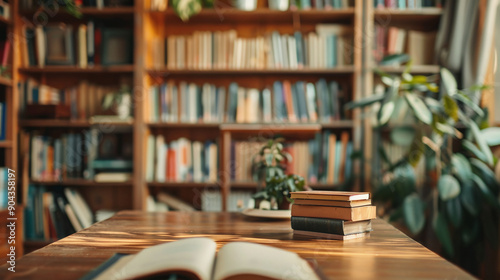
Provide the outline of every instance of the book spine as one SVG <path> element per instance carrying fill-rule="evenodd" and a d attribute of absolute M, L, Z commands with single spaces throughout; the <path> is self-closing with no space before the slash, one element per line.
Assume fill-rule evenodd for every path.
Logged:
<path fill-rule="evenodd" d="M 343 235 L 345 234 L 344 227 L 344 221 L 336 219 L 327 219 L 304 217 L 291 217 L 291 225 L 292 229 L 297 230 L 301 230 L 318 232 Z"/>

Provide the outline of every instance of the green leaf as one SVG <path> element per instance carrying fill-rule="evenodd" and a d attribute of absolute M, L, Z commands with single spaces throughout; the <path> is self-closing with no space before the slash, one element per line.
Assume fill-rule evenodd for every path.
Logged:
<path fill-rule="evenodd" d="M 492 187 L 496 187 L 498 183 L 496 179 L 494 171 L 483 162 L 477 159 L 473 158 L 469 161 L 471 162 L 472 168 L 475 174 L 482 178 L 485 183 L 492 188 Z"/>
<path fill-rule="evenodd" d="M 456 135 L 456 132 L 454 127 L 445 123 L 437 122 L 435 124 L 435 129 L 436 129 L 440 132 L 451 135 Z"/>
<path fill-rule="evenodd" d="M 490 191 L 486 185 L 480 177 L 475 174 L 474 173 L 472 177 L 475 184 L 480 190 L 484 198 L 489 202 L 491 206 L 495 207 L 496 209 L 500 209 L 500 206 L 494 194 L 490 192 Z"/>
<path fill-rule="evenodd" d="M 415 75 L 417 76 L 413 76 L 412 83 L 416 83 L 423 84 L 427 83 L 427 77 L 422 75 Z"/>
<path fill-rule="evenodd" d="M 390 102 L 385 103 L 382 108 L 381 111 L 381 115 L 379 121 L 379 123 L 381 126 L 386 124 L 389 120 L 393 112 L 394 112 L 394 108 L 395 106 L 393 101 L 388 101 Z"/>
<path fill-rule="evenodd" d="M 468 226 L 463 228 L 461 231 L 462 235 L 462 239 L 465 245 L 467 246 L 471 244 L 477 239 L 479 231 L 479 224 L 478 220 L 471 220 L 469 225 L 469 220 L 468 222 Z"/>
<path fill-rule="evenodd" d="M 468 140 L 464 139 L 462 142 L 463 147 L 474 154 L 476 157 L 483 161 L 487 161 L 486 157 L 483 152 L 479 150 L 475 144 Z"/>
<path fill-rule="evenodd" d="M 191 16 L 195 15 L 200 12 L 202 8 L 202 4 L 201 0 L 173 0 L 172 5 L 175 11 L 182 21 L 187 21 Z"/>
<path fill-rule="evenodd" d="M 429 108 L 430 109 L 434 112 L 440 112 L 442 107 L 441 103 L 435 99 L 431 97 L 425 97 L 424 100 L 426 104 Z"/>
<path fill-rule="evenodd" d="M 409 104 L 417 118 L 424 123 L 430 125 L 432 122 L 432 115 L 431 113 L 423 101 L 416 95 L 412 93 L 407 93 L 405 96 Z"/>
<path fill-rule="evenodd" d="M 489 146 L 493 146 L 500 145 L 500 127 L 491 127 L 481 130 L 481 133 L 483 140 L 484 138 Z"/>
<path fill-rule="evenodd" d="M 389 55 L 384 57 L 380 63 L 380 65 L 389 65 L 397 63 L 404 63 L 409 61 L 410 59 L 409 55 L 405 54 L 392 54 L 394 55 Z"/>
<path fill-rule="evenodd" d="M 458 106 L 457 104 L 449 95 L 445 94 L 443 99 L 444 105 L 444 109 L 446 114 L 454 120 L 457 121 L 458 119 Z"/>
<path fill-rule="evenodd" d="M 486 160 L 485 161 L 488 165 L 493 166 L 493 155 L 486 141 L 481 134 L 481 133 L 478 127 L 475 122 L 470 122 L 469 125 L 479 147 L 482 152 L 485 156 Z"/>
<path fill-rule="evenodd" d="M 440 74 L 441 74 L 442 81 L 445 91 L 451 96 L 457 93 L 457 84 L 456 80 L 454 76 L 449 70 L 445 68 L 441 68 Z"/>
<path fill-rule="evenodd" d="M 459 198 L 455 198 L 447 201 L 446 203 L 446 207 L 447 215 L 449 219 L 455 228 L 461 227 L 460 226 L 462 222 L 462 209 L 461 202 Z"/>
<path fill-rule="evenodd" d="M 394 83 L 394 79 L 391 77 L 387 75 L 383 75 L 382 77 L 381 75 L 381 80 L 384 84 L 388 86 L 392 86 Z"/>
<path fill-rule="evenodd" d="M 412 144 L 416 134 L 415 129 L 412 127 L 397 127 L 393 129 L 392 129 L 390 133 L 390 137 L 392 142 L 397 145 L 406 147 L 411 145 Z"/>
<path fill-rule="evenodd" d="M 473 110 L 474 110 L 475 113 L 482 117 L 484 114 L 483 110 L 475 103 L 472 101 L 471 101 L 469 97 L 462 93 L 459 93 L 453 96 L 452 97 L 459 101 L 463 102 L 464 104 Z"/>
<path fill-rule="evenodd" d="M 471 215 L 476 216 L 478 215 L 480 208 L 479 199 L 476 192 L 474 188 L 471 184 L 464 184 L 461 191 L 460 198 L 465 208 Z"/>
<path fill-rule="evenodd" d="M 454 249 L 452 243 L 451 236 L 449 232 L 447 221 L 442 213 L 437 213 L 437 214 L 434 218 L 433 223 L 433 227 L 438 239 L 448 255 L 449 256 L 453 256 L 454 254 Z"/>
<path fill-rule="evenodd" d="M 440 198 L 444 201 L 457 197 L 460 193 L 460 185 L 458 181 L 451 175 L 447 174 L 440 176 L 438 183 L 438 189 Z"/>
<path fill-rule="evenodd" d="M 453 154 L 452 157 L 451 162 L 453 169 L 454 173 L 462 182 L 467 184 L 471 182 L 472 178 L 472 170 L 469 161 L 461 154 Z"/>
<path fill-rule="evenodd" d="M 417 193 L 413 193 L 405 198 L 403 205 L 403 211 L 406 224 L 410 230 L 414 234 L 418 234 L 423 228 L 425 224 L 424 204 L 420 198 Z"/>
<path fill-rule="evenodd" d="M 365 107 L 374 103 L 379 102 L 383 100 L 385 96 L 385 94 L 381 93 L 383 94 L 378 94 L 372 95 L 362 100 L 354 102 L 350 102 L 345 105 L 345 110 L 349 110 L 360 107 Z"/>

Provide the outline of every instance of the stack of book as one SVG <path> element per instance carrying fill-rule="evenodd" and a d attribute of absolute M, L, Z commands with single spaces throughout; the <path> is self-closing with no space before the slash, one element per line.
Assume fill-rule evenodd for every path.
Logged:
<path fill-rule="evenodd" d="M 370 193 L 364 192 L 315 191 L 303 191 L 301 192 L 292 192 L 291 197 L 294 201 L 291 212 L 291 225 L 295 234 L 331 239 L 346 240 L 368 236 L 372 229 L 371 224 L 371 220 L 376 218 L 376 207 L 371 205 Z"/>

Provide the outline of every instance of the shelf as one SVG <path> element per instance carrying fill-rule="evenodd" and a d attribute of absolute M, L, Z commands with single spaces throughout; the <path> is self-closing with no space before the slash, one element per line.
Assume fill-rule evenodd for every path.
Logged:
<path fill-rule="evenodd" d="M 3 16 L 0 16 L 0 24 L 6 25 L 10 25 L 12 23 L 11 19 L 9 19 Z"/>
<path fill-rule="evenodd" d="M 149 182 L 148 185 L 149 187 L 162 188 L 202 188 L 209 187 L 212 189 L 215 187 L 219 187 L 219 183 L 215 182 L 210 183 L 196 182 Z"/>
<path fill-rule="evenodd" d="M 12 86 L 13 84 L 12 80 L 10 78 L 2 77 L 0 75 L 0 85 L 8 86 Z"/>
<path fill-rule="evenodd" d="M 24 240 L 23 244 L 25 248 L 29 248 L 34 250 L 30 250 L 28 251 L 33 251 L 51 244 L 52 243 L 56 241 L 57 240 Z"/>
<path fill-rule="evenodd" d="M 31 120 L 20 120 L 19 122 L 21 127 L 30 128 L 85 128 L 93 126 L 97 126 L 101 124 L 108 126 L 122 126 L 120 127 L 128 126 L 132 127 L 132 123 L 113 122 L 91 123 L 86 120 L 56 120 L 46 119 L 48 120 L 42 119 L 35 119 Z"/>
<path fill-rule="evenodd" d="M 30 180 L 30 183 L 35 184 L 37 184 L 47 186 L 83 186 L 88 187 L 92 186 L 99 187 L 107 186 L 124 187 L 128 187 L 132 185 L 132 182 L 129 181 L 125 182 L 96 182 L 92 180 L 82 179 L 65 179 L 67 180 L 57 181 L 46 181 Z"/>
<path fill-rule="evenodd" d="M 171 70 L 166 69 L 164 70 L 154 70 L 150 69 L 146 71 L 153 76 L 160 76 L 183 75 L 229 75 L 233 76 L 238 75 L 256 75 L 260 76 L 269 75 L 319 75 L 342 74 L 350 74 L 354 73 L 354 65 L 348 65 L 329 69 L 257 69 L 212 69 L 200 70 L 196 69 L 186 70 L 188 69 L 182 70 L 173 69 Z"/>
<path fill-rule="evenodd" d="M 249 182 L 243 181 L 245 182 L 240 181 L 240 182 L 230 182 L 231 188 L 238 189 L 255 189 L 257 188 L 257 184 L 256 182 L 248 181 Z M 314 189 L 329 190 L 337 189 L 337 187 L 335 184 L 321 183 L 312 183 L 307 185 Z"/>
<path fill-rule="evenodd" d="M 118 65 L 114 66 L 97 66 L 85 68 L 81 68 L 76 66 L 52 66 L 38 67 L 34 66 L 30 67 L 23 67 L 19 68 L 19 71 L 30 74 L 54 73 L 61 74 L 61 73 L 68 74 L 91 73 L 95 73 L 99 74 L 104 73 L 133 73 L 134 69 L 134 65 Z"/>
<path fill-rule="evenodd" d="M 438 65 L 412 65 L 410 73 L 415 74 L 436 74 L 440 72 L 440 66 Z M 390 73 L 402 73 L 406 70 L 406 66 L 378 66 L 374 68 L 377 69 L 383 72 Z"/>
<path fill-rule="evenodd" d="M 309 22 L 314 23 L 323 22 L 330 22 L 349 21 L 354 18 L 354 7 L 342 9 L 320 10 L 313 9 L 309 10 L 291 11 L 280 11 L 263 8 L 252 11 L 246 11 L 229 8 L 211 9 L 204 9 L 198 14 L 189 19 L 190 23 L 208 22 L 213 23 L 218 21 L 226 23 L 231 22 L 251 22 L 256 24 L 266 22 L 287 22 L 292 23 L 296 18 L 302 22 Z M 162 12 L 154 11 L 149 11 L 148 13 L 156 17 L 165 17 L 166 20 L 172 22 L 182 22 L 176 13 L 171 9 Z"/>
<path fill-rule="evenodd" d="M 353 120 L 341 120 L 339 121 L 334 121 L 330 123 L 289 123 L 285 122 L 277 123 L 149 123 L 148 126 L 152 128 L 202 128 L 219 129 L 223 129 L 227 130 L 234 126 L 238 128 L 238 129 L 263 130 L 279 127 L 279 129 L 283 129 L 282 126 L 288 126 L 292 128 L 298 126 L 301 128 L 309 128 L 309 126 L 319 126 L 324 129 L 349 128 L 353 127 Z"/>
<path fill-rule="evenodd" d="M 224 124 L 220 126 L 221 130 L 235 133 L 242 132 L 251 132 L 264 131 L 274 133 L 298 133 L 302 134 L 319 132 L 321 129 L 321 125 L 317 124 L 297 124 L 279 123 L 274 124 L 248 124 L 244 125 L 238 124 Z"/>
<path fill-rule="evenodd" d="M 0 148 L 11 148 L 12 146 L 12 141 L 8 140 L 1 140 L 0 143 Z"/>
<path fill-rule="evenodd" d="M 416 9 L 374 9 L 374 18 L 382 18 L 386 20 L 391 20 L 409 22 L 422 22 L 431 20 L 435 20 L 439 21 L 440 18 L 443 12 L 442 8 L 428 7 L 424 7 L 426 8 Z"/>

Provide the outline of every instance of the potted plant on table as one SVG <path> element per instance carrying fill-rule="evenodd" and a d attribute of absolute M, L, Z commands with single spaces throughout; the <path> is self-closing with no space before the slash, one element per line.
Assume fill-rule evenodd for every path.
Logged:
<path fill-rule="evenodd" d="M 274 140 L 269 140 L 254 157 L 252 170 L 254 180 L 257 181 L 262 190 L 258 192 L 254 195 L 254 199 L 257 201 L 256 206 L 262 209 L 279 209 L 283 210 L 288 209 L 292 201 L 290 198 L 290 192 L 299 191 L 303 191 L 305 187 L 305 181 L 303 177 L 295 174 L 285 174 L 285 163 L 292 161 L 291 155 L 284 150 L 283 142 L 284 138 L 279 138 Z"/>
<path fill-rule="evenodd" d="M 500 128 L 487 128 L 487 112 L 471 100 L 470 94 L 484 88 L 480 86 L 465 90 L 458 90 L 455 78 L 448 70 L 442 68 L 439 75 L 427 76 L 414 76 L 410 74 L 410 64 L 401 76 L 390 75 L 380 72 L 381 80 L 387 87 L 385 91 L 346 105 L 346 109 L 361 108 L 372 108 L 375 132 L 388 132 L 392 142 L 406 147 L 406 155 L 395 161 L 391 161 L 380 142 L 376 148 L 387 167 L 382 173 L 380 179 L 374 182 L 374 200 L 381 204 L 385 216 L 391 221 L 403 221 L 410 233 L 418 239 L 435 236 L 444 250 L 444 255 L 463 266 L 477 267 L 478 257 L 486 247 L 497 248 L 500 205 L 498 199 L 500 186 L 492 170 L 499 160 L 493 156 L 490 146 L 500 145 Z M 428 176 L 426 182 L 420 186 L 416 185 L 415 167 L 420 161 L 424 161 Z M 407 119 L 409 123 L 400 124 L 399 119 Z"/>

